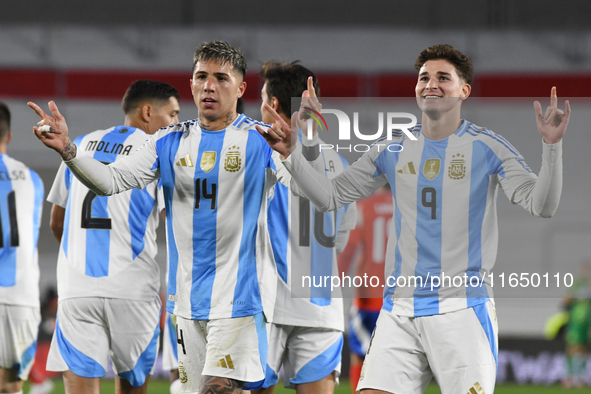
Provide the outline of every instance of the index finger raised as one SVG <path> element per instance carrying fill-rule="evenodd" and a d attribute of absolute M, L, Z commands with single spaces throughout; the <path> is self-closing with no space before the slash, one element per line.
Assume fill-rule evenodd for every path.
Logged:
<path fill-rule="evenodd" d="M 43 119 L 47 116 L 45 113 L 38 105 L 33 102 L 28 102 L 27 104 L 30 108 L 34 110 L 37 115 L 42 119 Z"/>
<path fill-rule="evenodd" d="M 281 117 L 272 107 L 265 103 L 264 106 L 265 109 L 270 112 L 273 117 L 276 121 L 278 123 L 282 124 L 286 124 L 284 120 Z"/>

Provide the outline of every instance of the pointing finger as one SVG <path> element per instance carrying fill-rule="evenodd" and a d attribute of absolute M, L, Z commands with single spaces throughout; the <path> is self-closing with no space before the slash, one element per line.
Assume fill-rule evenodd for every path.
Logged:
<path fill-rule="evenodd" d="M 30 108 L 34 110 L 37 115 L 42 119 L 43 119 L 47 116 L 44 112 L 38 105 L 33 102 L 28 102 L 27 104 Z"/>

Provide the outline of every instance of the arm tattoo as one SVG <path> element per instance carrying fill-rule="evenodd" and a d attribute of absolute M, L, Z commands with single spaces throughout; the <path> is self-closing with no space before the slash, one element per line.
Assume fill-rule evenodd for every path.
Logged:
<path fill-rule="evenodd" d="M 210 376 L 203 376 L 199 393 L 204 394 L 240 394 L 242 390 L 243 382 L 227 378 L 218 377 Z"/>
<path fill-rule="evenodd" d="M 76 157 L 77 149 L 76 145 L 71 142 L 71 140 L 70 139 L 64 148 L 60 153 L 61 156 L 64 161 L 68 161 L 71 160 Z"/>

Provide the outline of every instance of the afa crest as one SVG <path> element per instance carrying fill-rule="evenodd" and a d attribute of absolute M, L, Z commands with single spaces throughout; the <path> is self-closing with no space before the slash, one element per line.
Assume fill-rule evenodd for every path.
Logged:
<path fill-rule="evenodd" d="M 224 169 L 229 172 L 238 172 L 241 168 L 241 155 L 238 146 L 231 146 L 227 152 L 224 164 Z"/>
<path fill-rule="evenodd" d="M 448 168 L 448 175 L 451 179 L 458 180 L 463 179 L 466 173 L 466 169 L 464 155 L 459 153 L 452 156 L 452 159 Z"/>
<path fill-rule="evenodd" d="M 432 180 L 437 177 L 440 171 L 440 159 L 427 159 L 424 165 L 423 172 L 423 173 L 427 179 Z"/>

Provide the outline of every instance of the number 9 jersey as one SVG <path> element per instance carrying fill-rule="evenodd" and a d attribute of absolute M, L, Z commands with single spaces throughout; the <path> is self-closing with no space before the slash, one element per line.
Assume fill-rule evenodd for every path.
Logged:
<path fill-rule="evenodd" d="M 140 301 L 151 301 L 158 292 L 160 285 L 159 269 L 155 259 L 157 253 L 156 234 L 160 212 L 164 207 L 164 200 L 156 182 L 149 183 L 144 189 L 132 189 L 116 195 L 99 197 L 76 179 L 68 168 L 62 162 L 47 200 L 65 209 L 63 233 L 60 246 L 57 273 L 59 299 L 86 297 L 122 298 Z M 99 130 L 77 138 L 74 142 L 80 150 L 100 161 L 108 164 L 130 155 L 143 145 L 151 137 L 142 130 L 132 127 L 119 126 L 104 130 Z"/>

